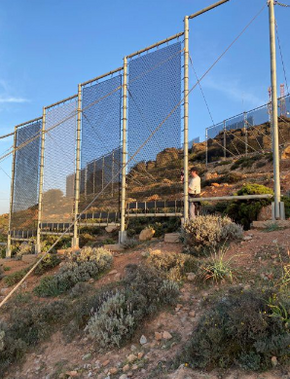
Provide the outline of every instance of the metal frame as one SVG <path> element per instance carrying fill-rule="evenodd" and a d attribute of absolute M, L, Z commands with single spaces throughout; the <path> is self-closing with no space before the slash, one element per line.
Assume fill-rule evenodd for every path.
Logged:
<path fill-rule="evenodd" d="M 7 241 L 6 258 L 10 258 L 11 256 L 11 244 L 12 240 L 11 235 L 11 227 L 12 217 L 14 198 L 14 192 L 15 172 L 15 163 L 16 151 L 16 147 L 17 139 L 16 141 L 17 135 L 17 128 L 15 125 L 14 130 L 13 148 L 12 165 L 11 185 L 10 194 L 10 201 L 9 216 L 8 237 Z"/>
<path fill-rule="evenodd" d="M 41 138 L 41 142 L 40 163 L 40 173 L 39 190 L 38 213 L 37 234 L 36 243 L 35 248 L 35 252 L 40 254 L 41 250 L 41 226 L 42 210 L 43 190 L 44 168 L 44 158 L 45 140 L 45 136 L 46 114 L 46 109 L 44 106 L 43 108 L 42 125 Z"/>
<path fill-rule="evenodd" d="M 72 248 L 79 248 L 78 225 L 78 214 L 80 194 L 80 169 L 81 161 L 80 163 L 81 155 L 81 132 L 82 110 L 82 86 L 80 83 L 78 86 L 78 95 L 77 118 L 77 125 L 76 148 L 76 159 L 75 182 L 75 190 L 74 213 L 74 226 L 72 244 Z"/>
<path fill-rule="evenodd" d="M 73 248 L 79 248 L 79 241 L 78 232 L 79 228 L 82 224 L 79 219 L 79 213 L 80 191 L 80 183 L 81 161 L 81 143 L 82 121 L 82 114 L 83 110 L 82 105 L 82 92 L 83 88 L 109 76 L 111 76 L 119 72 L 124 71 L 124 67 L 120 67 L 106 73 L 84 82 L 78 85 L 78 114 L 77 137 L 76 172 L 75 189 L 75 198 L 74 221 L 74 233 L 72 243 Z M 85 177 L 85 195 L 88 193 L 86 188 L 87 184 L 87 180 Z M 87 169 L 86 167 L 85 175 L 87 175 Z M 103 158 L 103 165 L 104 163 L 105 155 Z M 93 225 L 88 223 L 87 225 Z"/>
<path fill-rule="evenodd" d="M 74 95 L 54 103 L 48 106 L 43 107 L 42 125 L 41 140 L 40 166 L 39 194 L 38 211 L 38 215 L 37 232 L 35 250 L 36 254 L 41 252 L 41 236 L 43 233 L 41 229 L 42 217 L 43 190 L 44 178 L 45 151 L 45 135 L 51 130 L 46 130 L 46 114 L 47 110 L 57 106 L 62 105 L 78 97 L 78 93 Z M 67 120 L 62 120 L 61 124 Z M 56 127 L 57 125 L 52 126 Z"/>
<path fill-rule="evenodd" d="M 123 243 L 127 237 L 125 229 L 126 227 L 126 174 L 127 168 L 126 170 L 127 162 L 127 113 L 128 105 L 127 107 L 128 96 L 127 92 L 128 90 L 127 86 L 128 74 L 128 62 L 127 57 L 124 57 L 123 62 L 123 75 L 122 98 L 122 165 L 121 188 L 121 218 L 119 238 L 119 243 Z"/>
<path fill-rule="evenodd" d="M 18 149 L 17 146 L 17 130 L 22 127 L 28 127 L 32 124 L 42 119 L 42 117 L 38 117 L 29 121 L 19 124 L 14 127 L 13 147 L 12 162 L 12 173 L 11 177 L 10 196 L 9 217 L 8 234 L 7 243 L 6 256 L 7 258 L 11 257 L 11 249 L 12 241 L 16 241 L 19 240 L 24 241 L 30 239 L 21 238 L 21 239 L 13 237 L 11 228 L 12 218 L 14 199 L 14 193 L 15 175 L 16 153 Z"/>
<path fill-rule="evenodd" d="M 126 230 L 126 171 L 128 153 L 127 152 L 127 125 L 128 117 L 127 113 L 128 109 L 128 59 L 141 55 L 143 53 L 158 47 L 169 42 L 179 38 L 184 35 L 184 32 L 180 32 L 170 37 L 160 41 L 156 43 L 134 53 L 128 55 L 123 58 L 123 84 L 122 88 L 123 92 L 122 120 L 122 170 L 121 203 L 121 219 L 119 237 L 119 244 L 124 243 L 127 237 Z M 185 139 L 187 142 L 184 146 L 184 150 L 186 150 L 186 145 L 188 150 L 188 135 Z M 187 56 L 189 56 L 189 52 Z M 188 79 L 188 73 L 187 76 Z"/>

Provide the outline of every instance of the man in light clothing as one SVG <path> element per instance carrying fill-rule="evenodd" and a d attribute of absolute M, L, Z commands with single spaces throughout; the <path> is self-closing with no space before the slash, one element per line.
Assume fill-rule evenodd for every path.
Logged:
<path fill-rule="evenodd" d="M 189 188 L 189 198 L 196 198 L 200 197 L 201 189 L 201 178 L 199 177 L 197 168 L 193 167 L 190 169 Z M 198 208 L 197 203 L 191 202 L 190 201 L 189 210 L 189 216 L 190 220 L 192 220 L 196 217 Z"/>

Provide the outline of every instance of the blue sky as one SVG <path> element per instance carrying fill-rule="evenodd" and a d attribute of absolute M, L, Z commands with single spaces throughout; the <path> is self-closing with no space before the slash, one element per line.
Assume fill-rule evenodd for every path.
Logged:
<path fill-rule="evenodd" d="M 122 65 L 122 57 L 128 54 L 183 30 L 183 17 L 211 4 L 214 0 L 119 0 L 108 1 L 90 0 L 7 0 L 0 3 L 0 134 L 12 131 L 14 125 L 27 121 L 41 115 L 42 107 L 72 95 L 77 92 L 77 84 L 118 67 Z M 263 104 L 268 98 L 268 87 L 270 82 L 269 59 L 268 13 L 266 9 L 204 80 L 202 85 L 214 119 L 216 123 L 228 117 Z M 201 75 L 224 50 L 244 27 L 265 4 L 267 0 L 231 0 L 230 2 L 196 19 L 190 21 L 190 52 L 197 74 Z M 205 127 L 210 126 L 211 121 L 198 88 L 190 96 L 190 137 L 203 136 Z M 290 50 L 286 40 L 290 33 L 290 10 L 276 6 L 276 13 L 286 68 L 290 73 Z M 0 165 L 0 213 L 8 210 L 10 178 L 1 170 L 3 169 L 10 175 L 12 160 L 8 159 Z M 0 155 L 11 145 L 13 140 L 0 141 Z M 284 81 L 281 63 L 278 55 L 278 85 Z M 190 69 L 191 85 L 195 82 L 194 72 Z"/>

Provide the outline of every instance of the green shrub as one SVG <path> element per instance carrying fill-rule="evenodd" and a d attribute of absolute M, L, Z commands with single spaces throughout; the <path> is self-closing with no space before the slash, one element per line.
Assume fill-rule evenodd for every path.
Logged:
<path fill-rule="evenodd" d="M 290 197 L 288 196 L 282 196 L 281 201 L 284 202 L 285 210 L 285 215 L 287 219 L 290 218 Z"/>
<path fill-rule="evenodd" d="M 175 281 L 179 281 L 184 279 L 186 273 L 191 272 L 196 270 L 197 266 L 196 260 L 191 256 L 186 254 L 182 254 L 171 252 L 163 252 L 159 250 L 155 250 L 150 252 L 148 259 L 148 263 L 153 266 L 157 269 L 165 273 L 166 277 L 171 280 Z"/>
<path fill-rule="evenodd" d="M 34 248 L 32 244 L 33 243 L 27 242 L 22 242 L 17 248 L 16 252 L 16 256 L 19 258 L 20 258 L 24 255 L 31 254 L 34 252 Z"/>
<path fill-rule="evenodd" d="M 116 294 L 108 298 L 91 318 L 88 323 L 86 329 L 97 345 L 102 348 L 119 347 L 124 338 L 128 339 L 131 335 L 134 329 L 135 321 L 134 317 L 131 313 L 130 307 L 127 303 L 125 295 L 119 292 L 116 293 Z"/>
<path fill-rule="evenodd" d="M 14 360 L 20 358 L 24 353 L 26 349 L 26 343 L 20 339 L 14 339 L 10 334 L 7 326 L 4 322 L 0 321 L 0 378 L 4 378 L 5 371 Z"/>
<path fill-rule="evenodd" d="M 63 264 L 56 275 L 49 277 L 42 278 L 41 282 L 33 291 L 39 296 L 45 297 L 58 296 L 58 295 L 66 292 L 80 282 L 86 282 L 91 278 L 95 278 L 106 270 L 110 268 L 113 260 L 112 254 L 107 250 L 103 248 L 99 248 L 84 247 L 80 251 L 68 253 L 68 261 Z"/>
<path fill-rule="evenodd" d="M 255 155 L 257 156 L 247 157 L 243 157 L 239 159 L 231 166 L 231 170 L 234 170 L 238 168 L 242 168 L 240 169 L 252 167 L 253 164 L 257 161 L 261 159 L 261 156 L 259 155 Z"/>
<path fill-rule="evenodd" d="M 122 243 L 122 247 L 127 250 L 128 249 L 132 249 L 138 246 L 139 245 L 139 241 L 133 238 L 130 238 L 128 239 L 124 242 Z"/>
<path fill-rule="evenodd" d="M 259 213 L 263 207 L 268 205 L 271 203 L 271 199 L 259 199 L 255 200 L 238 200 L 230 202 L 225 212 L 229 216 L 236 222 L 243 225 L 247 231 L 250 227 L 251 223 L 257 219 Z M 238 196 L 247 195 L 252 195 L 269 194 L 273 195 L 273 190 L 265 186 L 257 184 L 245 184 L 237 193 Z"/>
<path fill-rule="evenodd" d="M 129 238 L 139 235 L 142 230 L 149 225 L 156 231 L 154 236 L 158 238 L 162 236 L 167 233 L 176 232 L 180 227 L 181 223 L 179 217 L 172 217 L 168 218 L 164 217 L 153 218 L 147 217 L 140 217 L 136 218 L 130 218 L 129 220 L 127 234 Z"/>
<path fill-rule="evenodd" d="M 228 217 L 223 217 L 212 215 L 198 216 L 193 220 L 188 221 L 184 226 L 182 236 L 186 251 L 195 255 L 206 255 L 213 248 L 217 247 L 224 242 L 242 238 L 243 232 L 242 227 L 232 222 L 232 220 Z"/>
<path fill-rule="evenodd" d="M 47 271 L 57 266 L 61 261 L 60 257 L 56 254 L 52 253 L 48 253 L 34 271 L 35 274 L 37 275 L 41 275 Z"/>
<path fill-rule="evenodd" d="M 3 270 L 2 266 L 0 266 L 0 281 L 4 276 L 4 268 Z"/>
<path fill-rule="evenodd" d="M 175 305 L 180 291 L 176 283 L 161 279 L 159 271 L 146 266 L 129 265 L 126 269 L 126 275 L 124 281 L 124 288 L 117 292 L 110 292 L 105 295 L 102 303 L 98 304 L 93 315 L 88 322 L 86 329 L 94 340 L 97 346 L 103 348 L 119 347 L 123 343 L 131 338 L 137 327 L 139 327 L 146 317 L 154 315 L 162 305 Z"/>
<path fill-rule="evenodd" d="M 12 286 L 20 281 L 26 274 L 29 271 L 30 267 L 28 267 L 13 273 L 9 275 L 4 277 L 4 279 L 3 279 L 5 283 L 8 287 Z"/>
<path fill-rule="evenodd" d="M 245 369 L 256 370 L 271 368 L 271 357 L 276 356 L 280 364 L 286 363 L 290 356 L 290 342 L 289 325 L 281 314 L 272 309 L 274 305 L 285 309 L 289 320 L 289 300 L 278 300 L 271 292 L 251 291 L 244 292 L 237 288 L 213 305 L 212 309 L 203 316 L 193 332 L 190 340 L 179 357 L 178 361 L 187 362 L 191 367 L 212 369 L 216 367 L 226 368 L 236 364 Z"/>

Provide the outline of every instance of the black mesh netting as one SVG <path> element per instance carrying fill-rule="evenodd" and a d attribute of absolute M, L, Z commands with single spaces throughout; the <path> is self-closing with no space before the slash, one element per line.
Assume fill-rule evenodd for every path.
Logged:
<path fill-rule="evenodd" d="M 59 223 L 71 221 L 73 217 L 74 201 L 74 179 L 75 167 L 76 135 L 77 111 L 77 97 L 72 100 L 61 103 L 56 106 L 47 109 L 46 114 L 46 123 L 45 128 L 47 132 L 45 135 L 45 149 L 43 191 L 42 222 L 52 222 Z"/>
<path fill-rule="evenodd" d="M 82 211 L 92 200 L 98 194 L 100 194 L 88 212 L 102 212 L 103 216 L 111 212 L 118 213 L 120 209 L 120 179 L 121 157 L 121 117 L 122 75 L 116 76 L 83 88 L 82 97 L 82 133 L 81 156 L 81 198 L 79 210 Z"/>
<path fill-rule="evenodd" d="M 129 61 L 128 95 L 129 99 L 128 120 L 128 157 L 129 161 L 127 177 L 127 197 L 129 202 L 135 200 L 142 201 L 175 199 L 181 195 L 182 189 L 180 182 L 180 170 L 183 166 L 181 144 L 181 91 L 182 77 L 181 73 L 182 43 L 177 42 L 162 48 L 160 48 Z M 138 149 L 165 119 L 167 119 L 131 162 L 130 160 Z"/>
<path fill-rule="evenodd" d="M 19 127 L 16 132 L 16 147 L 17 148 L 15 155 L 15 173 L 13 191 L 13 199 L 11 221 L 11 230 L 28 230 L 33 229 L 37 226 L 38 208 L 39 171 L 40 163 L 40 133 L 42 125 L 42 120 L 38 120 L 38 121 Z"/>

